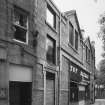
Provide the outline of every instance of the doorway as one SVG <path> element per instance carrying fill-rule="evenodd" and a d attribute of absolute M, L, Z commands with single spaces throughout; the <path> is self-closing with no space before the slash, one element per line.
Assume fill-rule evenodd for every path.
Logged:
<path fill-rule="evenodd" d="M 31 100 L 32 94 L 32 68 L 25 66 L 11 64 L 9 68 L 9 105 L 31 105 L 31 102 L 32 98 Z"/>
<path fill-rule="evenodd" d="M 10 100 L 8 101 L 10 101 L 10 105 L 31 105 L 31 100 L 32 92 L 31 91 L 32 87 L 32 83 L 30 82 L 22 82 L 18 81 L 20 82 L 14 81 L 10 81 L 9 84 L 9 96 Z"/>
<path fill-rule="evenodd" d="M 46 72 L 46 105 L 55 105 L 55 74 L 50 72 Z"/>

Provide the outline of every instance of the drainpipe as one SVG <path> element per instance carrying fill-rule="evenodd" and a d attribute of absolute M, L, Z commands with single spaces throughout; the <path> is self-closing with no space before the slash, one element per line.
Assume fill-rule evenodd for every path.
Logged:
<path fill-rule="evenodd" d="M 58 80 L 58 105 L 60 105 L 60 72 L 61 66 L 60 68 L 61 64 L 61 14 L 60 12 L 60 16 L 59 20 L 60 18 L 59 23 L 59 67 Z"/>

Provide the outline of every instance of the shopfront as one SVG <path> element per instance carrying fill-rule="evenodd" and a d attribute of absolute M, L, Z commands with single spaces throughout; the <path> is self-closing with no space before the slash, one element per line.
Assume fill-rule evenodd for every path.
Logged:
<path fill-rule="evenodd" d="M 79 103 L 79 105 L 81 105 L 85 103 L 89 98 L 90 94 L 89 95 L 90 91 L 89 86 L 90 76 L 88 72 L 87 72 L 77 65 L 71 62 L 70 65 L 70 103 Z"/>

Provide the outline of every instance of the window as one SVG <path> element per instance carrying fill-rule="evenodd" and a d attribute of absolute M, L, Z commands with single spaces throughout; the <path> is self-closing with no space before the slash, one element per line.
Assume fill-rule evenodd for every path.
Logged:
<path fill-rule="evenodd" d="M 47 42 L 46 40 L 47 49 L 46 47 L 47 53 L 46 54 L 46 58 L 49 63 L 55 64 L 56 59 L 55 61 L 56 57 L 55 59 L 56 52 L 56 49 L 55 40 L 48 36 L 47 37 Z"/>
<path fill-rule="evenodd" d="M 52 8 L 48 5 L 47 6 L 47 16 L 46 21 L 54 28 L 56 28 L 56 15 Z"/>
<path fill-rule="evenodd" d="M 55 105 L 55 74 L 50 72 L 46 72 L 46 105 Z"/>
<path fill-rule="evenodd" d="M 69 22 L 69 40 L 70 46 L 71 44 L 73 48 L 77 50 L 78 50 L 78 32 L 74 29 L 73 25 Z"/>
<path fill-rule="evenodd" d="M 70 83 L 70 102 L 78 102 L 78 97 L 79 99 L 78 94 L 78 90 L 79 92 L 78 87 L 77 83 L 71 82 Z"/>
<path fill-rule="evenodd" d="M 88 56 L 88 61 L 90 64 L 90 50 L 87 52 L 89 53 Z"/>
<path fill-rule="evenodd" d="M 76 30 L 75 31 L 75 49 L 78 50 L 78 34 Z"/>
<path fill-rule="evenodd" d="M 20 42 L 27 43 L 28 43 L 28 23 L 27 14 L 25 13 L 26 12 L 18 8 L 15 8 L 14 10 L 13 19 L 13 23 L 15 30 L 14 35 L 14 39 Z"/>
<path fill-rule="evenodd" d="M 90 51 L 88 47 L 86 45 L 86 60 L 89 64 L 90 60 Z"/>
<path fill-rule="evenodd" d="M 74 31 L 73 27 L 71 23 L 69 23 L 69 41 L 72 46 L 74 45 Z"/>
<path fill-rule="evenodd" d="M 86 45 L 86 61 L 88 61 L 88 47 Z"/>

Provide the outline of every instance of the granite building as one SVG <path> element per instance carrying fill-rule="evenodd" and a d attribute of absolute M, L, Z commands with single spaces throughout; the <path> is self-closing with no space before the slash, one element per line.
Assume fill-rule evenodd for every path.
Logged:
<path fill-rule="evenodd" d="M 86 102 L 94 99 L 94 78 L 95 56 L 95 52 L 94 47 L 89 40 L 84 41 L 79 24 L 76 12 L 74 10 L 63 13 L 61 13 L 54 3 L 50 0 L 0 0 L 0 62 L 1 66 L 0 67 L 0 105 L 48 105 L 71 105 L 74 103 L 79 104 L 82 102 Z M 92 63 L 88 64 L 86 54 L 90 56 L 89 60 L 90 59 Z M 87 47 L 88 46 L 90 53 L 88 54 Z"/>

